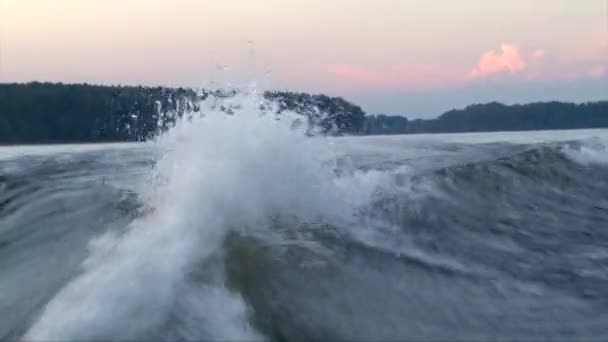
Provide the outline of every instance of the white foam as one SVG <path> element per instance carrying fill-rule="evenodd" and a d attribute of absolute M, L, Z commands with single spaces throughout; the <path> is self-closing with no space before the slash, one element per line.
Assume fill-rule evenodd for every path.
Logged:
<path fill-rule="evenodd" d="M 174 314 L 182 321 L 177 334 L 180 339 L 253 340 L 262 338 L 248 323 L 248 309 L 241 298 L 224 288 L 221 282 L 205 284 L 197 287 L 188 285 L 187 275 L 190 270 L 201 265 L 201 261 L 221 252 L 223 239 L 231 229 L 246 231 L 268 226 L 269 219 L 277 215 L 286 215 L 304 221 L 326 220 L 341 221 L 350 218 L 353 203 L 341 191 L 349 187 L 336 185 L 330 168 L 325 162 L 331 159 L 331 151 L 322 139 L 306 139 L 304 132 L 291 129 L 290 113 L 284 113 L 282 121 L 259 111 L 260 98 L 254 93 L 229 101 L 240 101 L 236 115 L 228 115 L 215 109 L 217 104 L 203 103 L 206 116 L 179 121 L 176 126 L 152 144 L 165 152 L 150 176 L 148 188 L 141 190 L 145 203 L 151 210 L 150 214 L 133 222 L 124 234 L 112 233 L 92 240 L 90 256 L 83 264 L 83 273 L 68 284 L 53 298 L 24 337 L 25 340 L 131 340 L 159 337 L 154 333 Z M 207 327 L 202 331 L 186 324 L 193 316 L 198 327 Z M 180 305 L 185 299 L 190 305 Z"/>
<path fill-rule="evenodd" d="M 564 148 L 564 153 L 572 160 L 578 163 L 588 166 L 600 164 L 604 165 L 608 165 L 608 140 L 596 137 L 585 141 L 581 144 L 575 147 L 573 146 L 568 146 Z"/>

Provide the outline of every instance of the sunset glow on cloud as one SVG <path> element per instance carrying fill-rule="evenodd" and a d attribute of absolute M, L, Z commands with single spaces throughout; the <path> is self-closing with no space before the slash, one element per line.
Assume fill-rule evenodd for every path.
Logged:
<path fill-rule="evenodd" d="M 505 72 L 516 73 L 526 69 L 528 65 L 523 56 L 522 56 L 518 47 L 512 44 L 505 44 L 507 43 L 501 45 L 499 52 L 492 51 L 488 51 L 483 54 L 477 66 L 470 74 L 471 78 L 487 77 L 498 73 Z"/>
<path fill-rule="evenodd" d="M 271 75 L 270 87 L 343 95 L 356 101 L 381 93 L 401 94 L 442 93 L 467 89 L 482 84 L 488 89 L 518 82 L 525 85 L 547 82 L 565 87 L 573 81 L 591 85 L 576 87 L 583 94 L 602 90 L 600 81 L 608 80 L 607 4 L 605 0 L 509 0 L 466 0 L 435 2 L 412 0 L 228 0 L 218 1 L 196 0 L 0 0 L 0 82 L 46 81 L 193 86 L 201 86 L 218 81 L 217 65 L 227 66 L 230 71 L 224 79 L 265 77 Z M 454 100 L 445 98 L 446 106 Z"/>
<path fill-rule="evenodd" d="M 373 69 L 350 65 L 343 64 L 341 65 L 332 65 L 327 68 L 327 72 L 334 81 L 333 83 L 341 89 L 375 88 L 388 89 L 434 89 L 454 85 L 462 82 L 462 72 L 457 69 L 452 69 L 447 65 L 421 64 L 414 64 L 391 66 Z"/>
<path fill-rule="evenodd" d="M 589 71 L 589 75 L 590 77 L 598 79 L 601 78 L 608 76 L 608 66 L 606 65 L 599 65 L 595 67 L 594 67 Z"/>
<path fill-rule="evenodd" d="M 484 78 L 493 78 L 508 75 L 510 80 L 519 79 L 523 81 L 538 80 L 550 81 L 586 78 L 602 78 L 608 75 L 608 60 L 600 56 L 588 58 L 575 58 L 551 54 L 543 49 L 537 49 L 530 53 L 524 51 L 514 44 L 503 43 L 499 52 L 493 51 L 488 51 L 482 54 L 477 66 L 469 74 L 469 81 Z"/>
<path fill-rule="evenodd" d="M 601 57 L 586 59 L 576 59 L 553 55 L 542 48 L 526 51 L 511 43 L 501 43 L 499 50 L 489 50 L 482 53 L 473 69 L 466 66 L 454 66 L 447 64 L 413 63 L 372 68 L 349 64 L 334 64 L 327 67 L 325 73 L 332 79 L 331 84 L 341 91 L 372 89 L 429 90 L 465 86 L 483 79 L 518 81 L 526 82 L 533 81 L 544 81 L 571 80 L 583 78 L 601 79 L 608 76 L 608 61 L 602 61 Z"/>

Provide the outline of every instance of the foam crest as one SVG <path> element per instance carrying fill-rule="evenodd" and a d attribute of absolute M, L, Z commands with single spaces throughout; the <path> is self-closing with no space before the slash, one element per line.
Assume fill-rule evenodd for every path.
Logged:
<path fill-rule="evenodd" d="M 169 333 L 172 339 L 256 340 L 263 337 L 248 324 L 248 308 L 241 298 L 224 287 L 221 280 L 209 281 L 201 286 L 190 286 L 188 278 L 190 273 L 205 264 L 203 261 L 221 253 L 224 237 L 232 230 L 246 231 L 266 228 L 279 215 L 300 221 L 349 220 L 353 202 L 345 200 L 342 190 L 348 188 L 335 183 L 331 167 L 327 162 L 332 156 L 325 139 L 307 139 L 305 129 L 294 129 L 294 121 L 298 116 L 293 113 L 282 113 L 279 118 L 267 111 L 260 97 L 253 91 L 224 99 L 212 98 L 201 105 L 201 113 L 192 113 L 181 120 L 169 131 L 150 144 L 162 154 L 150 175 L 149 187 L 140 191 L 149 213 L 131 224 L 125 232 L 114 232 L 91 241 L 89 258 L 83 263 L 83 272 L 63 288 L 50 302 L 25 336 L 24 340 L 130 340 L 167 337 L 166 324 L 173 324 L 177 330 Z M 193 326 L 187 323 L 192 317 L 196 318 Z M 217 272 L 211 268 L 202 272 Z M 208 327 L 201 331 L 193 327 Z"/>
<path fill-rule="evenodd" d="M 564 152 L 569 158 L 578 163 L 585 165 L 608 165 L 608 140 L 595 137 L 592 139 L 587 140 L 576 146 L 567 146 L 564 148 Z"/>

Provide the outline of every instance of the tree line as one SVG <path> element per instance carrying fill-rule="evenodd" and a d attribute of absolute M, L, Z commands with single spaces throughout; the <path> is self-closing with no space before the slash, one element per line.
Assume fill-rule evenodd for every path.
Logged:
<path fill-rule="evenodd" d="M 608 101 L 602 101 L 578 104 L 557 102 L 548 102 L 509 106 L 496 102 L 472 105 L 460 110 L 451 110 L 434 119 L 425 119 L 410 120 L 401 116 L 392 116 L 380 115 L 367 117 L 363 129 L 363 134 L 397 134 L 430 133 L 488 132 L 497 131 L 518 131 L 541 130 L 599 128 L 608 127 Z"/>
<path fill-rule="evenodd" d="M 186 113 L 195 113 L 199 111 L 197 104 L 209 96 L 224 97 L 234 96 L 236 91 L 216 91 L 158 87 L 103 86 L 83 84 L 69 84 L 32 82 L 25 84 L 0 84 L 0 144 L 37 143 L 104 142 L 121 141 L 143 141 L 170 127 L 176 119 Z M 266 92 L 263 97 L 277 104 L 277 111 L 293 110 L 301 114 L 328 134 L 354 134 L 361 130 L 365 114 L 361 108 L 340 98 L 300 93 L 282 92 Z M 228 112 L 232 109 L 222 107 L 218 109 Z"/>
<path fill-rule="evenodd" d="M 210 96 L 232 96 L 236 94 L 183 88 L 108 86 L 82 84 L 34 83 L 23 84 L 0 84 L 0 144 L 92 142 L 129 141 L 143 141 L 170 127 L 178 117 L 185 113 L 201 111 L 196 104 Z M 326 134 L 397 134 L 561 129 L 608 127 L 608 101 L 578 104 L 554 102 L 507 106 L 496 102 L 492 103 L 473 105 L 460 110 L 451 110 L 434 119 L 424 120 L 409 120 L 403 116 L 368 115 L 358 106 L 338 97 L 278 91 L 264 93 L 264 97 L 275 106 L 274 110 L 278 113 L 288 110 L 298 113 Z"/>

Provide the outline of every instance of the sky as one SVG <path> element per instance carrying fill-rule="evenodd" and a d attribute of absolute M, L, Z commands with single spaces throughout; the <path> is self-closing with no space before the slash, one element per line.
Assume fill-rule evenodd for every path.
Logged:
<path fill-rule="evenodd" d="M 510 104 L 554 100 L 579 102 L 608 99 L 608 0 L 229 0 L 0 0 L 0 82 L 44 81 L 113 84 L 209 87 L 255 81 L 265 88 L 294 90 L 341 96 L 360 105 L 370 114 L 380 113 L 431 118 L 449 109 L 482 102 L 499 101 Z"/>

